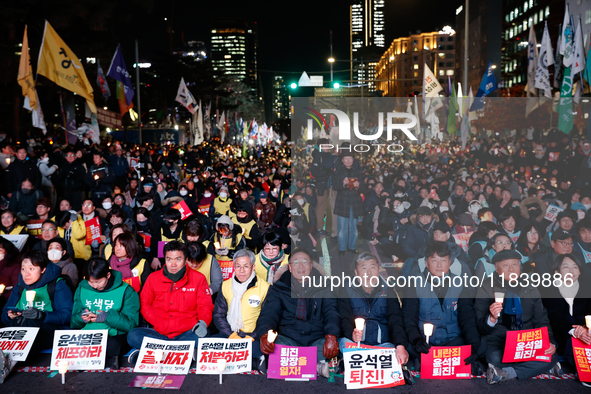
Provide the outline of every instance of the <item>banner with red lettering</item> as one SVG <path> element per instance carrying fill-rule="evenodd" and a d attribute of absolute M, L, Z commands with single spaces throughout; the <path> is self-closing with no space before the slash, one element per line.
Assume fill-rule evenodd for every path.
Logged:
<path fill-rule="evenodd" d="M 43 238 L 42 237 L 42 228 L 43 222 L 46 220 L 41 219 L 37 219 L 35 220 L 30 220 L 26 222 L 26 225 L 27 231 L 30 235 L 39 239 Z"/>
<path fill-rule="evenodd" d="M 133 372 L 150 373 L 172 374 L 181 375 L 188 374 L 192 360 L 195 342 L 193 341 L 169 341 L 154 339 L 155 338 L 144 337 L 138 358 Z M 162 356 L 161 360 L 156 360 L 157 350 L 162 350 Z"/>
<path fill-rule="evenodd" d="M 453 236 L 457 244 L 467 253 L 468 251 L 469 245 L 469 241 L 470 237 L 475 233 L 473 232 L 468 232 L 464 233 L 458 234 L 453 234 Z"/>
<path fill-rule="evenodd" d="M 222 374 L 236 374 L 252 371 L 252 340 L 248 338 L 246 339 L 205 338 L 200 338 L 198 345 L 198 349 L 196 369 L 196 374 L 220 374 L 217 365 L 217 359 L 226 359 L 226 367 Z"/>
<path fill-rule="evenodd" d="M 508 331 L 506 335 L 506 341 L 502 362 L 505 363 L 531 361 L 538 361 L 551 362 L 551 356 L 544 353 L 549 347 L 549 339 L 547 327 L 537 328 L 537 329 L 514 331 Z"/>
<path fill-rule="evenodd" d="M 90 245 L 94 239 L 101 243 L 101 238 L 100 240 L 101 233 L 101 229 L 99 220 L 98 216 L 90 220 L 85 221 L 86 233 L 86 238 L 85 245 Z"/>
<path fill-rule="evenodd" d="M 25 361 L 29 353 L 38 332 L 40 328 L 34 327 L 8 327 L 0 329 L 0 350 L 7 355 L 13 361 Z"/>
<path fill-rule="evenodd" d="M 344 379 L 347 389 L 378 388 L 393 387 L 405 384 L 401 366 L 398 361 L 395 348 L 382 348 L 378 349 L 356 348 L 349 348 L 344 350 L 343 357 L 345 368 Z"/>
<path fill-rule="evenodd" d="M 185 201 L 180 201 L 180 202 L 172 207 L 173 209 L 177 209 L 181 214 L 181 220 L 184 220 L 189 217 L 193 215 L 193 212 L 190 210 Z"/>
<path fill-rule="evenodd" d="M 432 346 L 427 354 L 421 354 L 421 379 L 471 379 L 471 365 L 465 365 L 464 360 L 471 355 L 471 346 L 458 346 L 444 347 Z"/>
<path fill-rule="evenodd" d="M 50 369 L 53 370 L 58 370 L 58 362 L 64 360 L 68 361 L 68 370 L 91 370 L 104 369 L 108 334 L 108 330 L 56 330 L 54 336 L 54 341 Z"/>
<path fill-rule="evenodd" d="M 591 345 L 587 345 L 582 342 L 578 339 L 572 338 L 573 351 L 577 369 L 579 380 L 583 382 L 591 382 Z"/>

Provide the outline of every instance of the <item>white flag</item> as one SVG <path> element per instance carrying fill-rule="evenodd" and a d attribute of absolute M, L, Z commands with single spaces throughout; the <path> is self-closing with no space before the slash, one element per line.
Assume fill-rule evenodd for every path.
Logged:
<path fill-rule="evenodd" d="M 463 108 L 464 103 L 462 89 L 461 83 L 458 82 L 458 87 L 456 100 L 457 100 L 458 109 L 458 113 L 461 114 L 462 117 L 464 113 Z"/>
<path fill-rule="evenodd" d="M 223 144 L 225 137 L 225 111 L 222 111 L 222 113 L 217 124 L 217 127 L 220 131 L 220 143 Z"/>
<path fill-rule="evenodd" d="M 533 22 L 530 28 L 528 44 L 528 68 L 527 89 L 526 87 L 527 92 L 535 96 L 537 95 L 537 91 L 535 85 L 536 67 L 537 69 L 538 55 L 537 43 Z"/>
<path fill-rule="evenodd" d="M 433 97 L 439 98 L 438 93 L 443 90 L 443 89 L 439 82 L 434 75 L 426 63 L 424 64 L 423 87 L 424 111 L 425 116 L 444 106 L 440 99 L 431 101 L 433 100 L 429 99 Z"/>
<path fill-rule="evenodd" d="M 574 55 L 573 50 L 574 49 L 573 42 L 573 27 L 570 23 L 570 15 L 568 12 L 568 3 L 565 4 L 566 11 L 562 27 L 561 42 L 561 46 L 560 50 L 563 55 L 563 63 L 564 67 L 568 67 L 572 66 L 573 62 Z"/>
<path fill-rule="evenodd" d="M 548 66 L 554 62 L 548 29 L 546 22 L 544 29 L 540 51 L 536 70 L 535 87 L 544 91 L 544 96 L 551 98 L 552 90 L 550 83 Z"/>
<path fill-rule="evenodd" d="M 568 4 L 566 1 L 565 6 L 565 10 L 564 17 L 562 25 L 562 31 L 558 41 L 560 42 L 556 45 L 560 46 L 559 52 L 562 56 L 563 55 L 565 54 L 566 46 L 566 39 L 565 32 L 566 28 L 570 23 L 570 14 Z"/>
<path fill-rule="evenodd" d="M 203 132 L 203 113 L 202 109 L 201 100 L 200 99 L 199 106 L 196 116 L 196 129 L 194 145 L 198 145 L 202 143 L 204 141 Z"/>
<path fill-rule="evenodd" d="M 420 140 L 422 140 L 421 136 L 420 117 L 419 111 L 418 104 L 417 96 L 415 94 L 414 99 L 414 103 L 415 109 L 414 113 L 417 120 L 417 122 L 415 128 L 416 128 L 416 132 L 415 136 Z"/>
<path fill-rule="evenodd" d="M 573 67 L 571 75 L 573 76 L 578 73 L 585 69 L 585 53 L 584 49 L 583 38 L 580 19 L 577 27 L 574 39 L 574 50 Z"/>
<path fill-rule="evenodd" d="M 193 114 L 195 113 L 195 109 L 194 104 L 196 104 L 196 101 L 188 89 L 184 81 L 184 78 L 181 78 L 181 81 L 177 93 L 175 100 L 180 103 L 185 107 Z"/>
<path fill-rule="evenodd" d="M 24 103 L 24 108 L 28 110 L 32 111 L 32 125 L 43 130 L 44 136 L 47 132 L 46 125 L 44 119 L 43 113 L 41 107 L 37 92 L 35 90 L 36 98 L 36 104 L 37 110 L 31 108 L 29 100 L 29 97 L 25 96 Z"/>
<path fill-rule="evenodd" d="M 476 120 L 478 120 L 478 116 L 477 111 L 470 111 L 469 114 L 469 120 L 470 122 Z M 470 109 L 474 101 L 474 97 L 472 89 L 472 87 L 470 87 L 469 96 L 468 95 L 469 98 L 468 103 Z"/>

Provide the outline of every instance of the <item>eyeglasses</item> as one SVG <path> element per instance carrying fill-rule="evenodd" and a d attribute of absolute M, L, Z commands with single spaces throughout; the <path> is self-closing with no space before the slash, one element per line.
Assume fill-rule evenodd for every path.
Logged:
<path fill-rule="evenodd" d="M 560 245 L 568 247 L 573 245 L 573 243 L 572 242 L 568 242 L 560 240 L 559 240 L 556 242 L 560 244 Z"/>
<path fill-rule="evenodd" d="M 509 241 L 496 241 L 497 244 L 502 245 L 511 245 L 511 242 Z"/>
<path fill-rule="evenodd" d="M 47 229 L 42 229 L 41 232 L 55 232 L 56 230 L 57 229 L 49 228 L 45 228 Z"/>
<path fill-rule="evenodd" d="M 311 263 L 311 261 L 309 260 L 303 259 L 305 260 L 295 260 L 290 263 L 291 264 L 295 266 L 296 265 L 307 265 Z"/>
<path fill-rule="evenodd" d="M 67 154 L 66 157 L 75 157 L 75 155 L 73 154 Z"/>
<path fill-rule="evenodd" d="M 93 207 L 93 204 L 84 204 L 83 207 Z"/>

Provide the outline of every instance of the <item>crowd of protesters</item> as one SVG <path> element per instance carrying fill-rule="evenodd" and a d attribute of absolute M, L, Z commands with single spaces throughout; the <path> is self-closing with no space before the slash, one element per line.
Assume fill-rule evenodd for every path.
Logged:
<path fill-rule="evenodd" d="M 2 174 L 0 186 L 3 203 L 0 231 L 0 283 L 6 287 L 0 299 L 2 325 L 9 327 L 40 327 L 35 350 L 51 348 L 55 329 L 108 329 L 107 368 L 118 368 L 120 357 L 130 351 L 129 362 L 135 362 L 144 338 L 199 341 L 203 337 L 250 338 L 253 342 L 253 368 L 264 372 L 276 344 L 318 347 L 318 375 L 329 376 L 329 361 L 340 356 L 349 342 L 395 348 L 399 363 L 419 371 L 421 355 L 434 346 L 471 345 L 471 355 L 463 361 L 472 365 L 472 374 L 486 374 L 490 384 L 548 373 L 558 376 L 563 374 L 561 362 L 574 365 L 572 337 L 591 345 L 584 315 L 591 314 L 590 274 L 586 265 L 591 259 L 591 143 L 587 139 L 573 140 L 556 130 L 527 137 L 502 139 L 474 138 L 465 150 L 454 142 L 406 146 L 404 154 L 358 154 L 348 145 L 326 150 L 327 140 L 251 148 L 246 152 L 213 139 L 198 146 L 138 145 L 107 141 L 95 146 L 0 142 Z M 401 265 L 400 275 L 439 276 L 477 275 L 490 278 L 491 287 L 452 286 L 399 289 L 384 285 L 384 255 Z M 341 256 L 350 255 L 354 267 L 338 267 L 362 277 L 377 278 L 359 287 L 347 287 L 338 299 L 331 291 L 306 287 L 304 278 L 327 276 L 322 242 Z M 547 327 L 550 345 L 545 351 L 550 362 L 531 361 L 506 364 L 502 362 L 507 331 Z M 507 283 L 512 274 L 556 274 L 571 286 L 535 286 L 528 282 L 511 288 Z M 20 251 L 9 236 L 28 234 L 27 222 L 42 220 L 39 238 L 30 237 Z M 2 381 L 10 369 L 10 361 L 1 357 Z M 27 304 L 25 290 L 37 291 L 33 307 Z M 89 234 L 89 221 L 100 224 L 99 236 Z M 436 326 L 429 342 L 423 328 L 427 322 Z M 365 318 L 365 328 L 359 331 L 353 322 L 360 317 Z M 269 330 L 278 331 L 277 340 L 268 340 Z M 496 301 L 495 292 L 504 293 L 504 302 Z M 376 248 L 374 254 L 363 252 L 369 244 Z M 332 255 L 333 272 L 337 270 L 338 257 Z"/>

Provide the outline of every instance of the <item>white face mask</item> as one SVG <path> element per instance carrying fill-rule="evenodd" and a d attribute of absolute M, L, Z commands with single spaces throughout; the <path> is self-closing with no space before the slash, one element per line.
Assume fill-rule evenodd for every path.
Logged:
<path fill-rule="evenodd" d="M 219 194 L 219 197 L 223 199 L 227 197 L 227 193 L 223 192 Z"/>
<path fill-rule="evenodd" d="M 186 196 L 188 193 L 188 191 L 184 189 L 182 190 L 180 190 L 179 193 L 181 196 Z"/>
<path fill-rule="evenodd" d="M 246 178 L 249 178 L 249 174 L 250 175 L 248 172 L 244 174 L 245 179 Z"/>
<path fill-rule="evenodd" d="M 449 211 L 449 207 L 445 206 L 440 206 L 440 212 L 442 212 Z"/>
<path fill-rule="evenodd" d="M 301 206 L 303 206 L 305 204 L 305 200 L 301 199 L 297 199 L 298 204 Z"/>
<path fill-rule="evenodd" d="M 211 195 L 211 193 L 209 192 L 205 192 L 204 195 L 205 198 L 209 198 Z"/>
<path fill-rule="evenodd" d="M 578 219 L 579 220 L 583 219 L 585 217 L 586 213 L 582 211 L 577 211 Z"/>
<path fill-rule="evenodd" d="M 399 206 L 395 208 L 395 212 L 400 214 L 404 212 L 404 206 L 405 205 L 401 204 Z"/>
<path fill-rule="evenodd" d="M 102 205 L 104 209 L 108 209 L 107 210 L 112 208 L 112 203 L 110 202 L 103 202 Z"/>
<path fill-rule="evenodd" d="M 63 252 L 55 249 L 52 249 L 47 252 L 49 260 L 54 261 L 59 261 L 63 255 Z"/>
<path fill-rule="evenodd" d="M 3 260 L 5 258 L 5 254 L 3 253 L 1 254 L 0 255 L 0 260 Z"/>
<path fill-rule="evenodd" d="M 587 211 L 589 211 L 590 207 L 591 209 L 591 204 L 583 204 Z"/>

